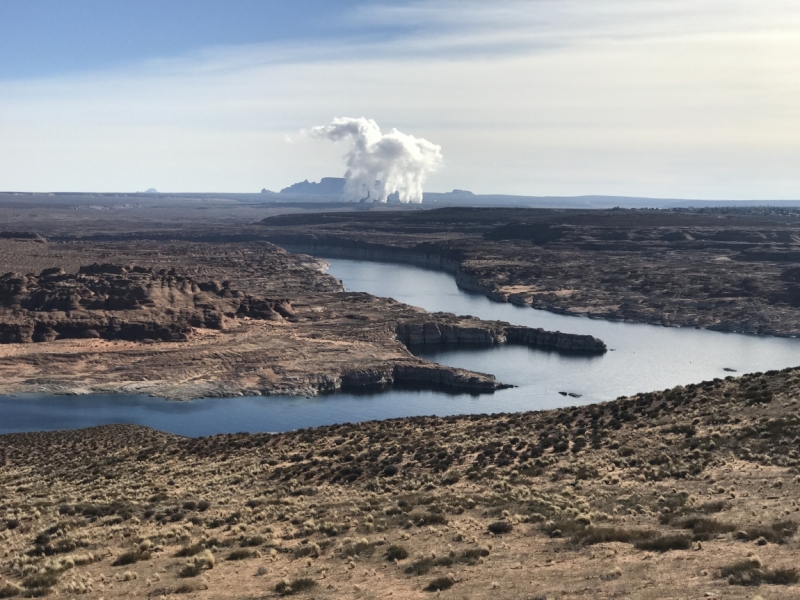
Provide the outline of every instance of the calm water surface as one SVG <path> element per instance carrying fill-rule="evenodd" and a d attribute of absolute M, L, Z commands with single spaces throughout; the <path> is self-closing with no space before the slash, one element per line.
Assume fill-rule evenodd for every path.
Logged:
<path fill-rule="evenodd" d="M 242 431 L 281 431 L 326 424 L 419 415 L 505 412 L 549 408 L 600 401 L 642 391 L 651 391 L 732 374 L 724 368 L 736 369 L 738 373 L 768 370 L 800 365 L 800 340 L 609 322 L 560 315 L 489 301 L 485 296 L 459 291 L 450 275 L 409 266 L 334 259 L 329 273 L 342 280 L 349 291 L 362 291 L 395 299 L 433 311 L 444 311 L 573 333 L 586 333 L 602 338 L 613 351 L 601 356 L 576 356 L 507 345 L 484 349 L 428 351 L 420 355 L 440 363 L 494 374 L 500 381 L 518 386 L 484 396 L 452 395 L 436 392 L 398 390 L 372 395 L 339 394 L 315 398 L 265 397 L 199 400 L 181 404 L 143 396 L 102 395 L 75 397 L 32 396 L 0 397 L 0 433 L 73 428 L 112 423 L 136 423 L 189 436 Z M 580 394 L 579 398 L 564 396 L 558 392 Z"/>

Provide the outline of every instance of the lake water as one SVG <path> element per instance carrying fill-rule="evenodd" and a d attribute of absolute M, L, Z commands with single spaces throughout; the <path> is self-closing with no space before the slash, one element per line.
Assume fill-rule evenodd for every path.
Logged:
<path fill-rule="evenodd" d="M 265 397 L 199 400 L 181 403 L 143 396 L 96 395 L 92 396 L 36 396 L 0 397 L 0 433 L 84 427 L 109 423 L 136 423 L 175 433 L 192 436 L 241 431 L 281 431 L 326 424 L 419 415 L 507 412 L 541 409 L 595 402 L 643 391 L 650 391 L 731 375 L 725 368 L 745 373 L 800 365 L 800 340 L 610 322 L 561 315 L 490 301 L 484 296 L 459 290 L 450 274 L 401 265 L 333 259 L 330 273 L 343 281 L 347 290 L 386 296 L 433 311 L 444 311 L 565 332 L 590 334 L 603 339 L 612 351 L 600 356 L 569 355 L 512 345 L 419 353 L 438 363 L 494 374 L 498 380 L 518 387 L 478 396 L 425 391 L 395 390 L 374 395 L 338 394 L 313 398 Z M 560 392 L 580 394 L 580 398 L 563 396 Z"/>

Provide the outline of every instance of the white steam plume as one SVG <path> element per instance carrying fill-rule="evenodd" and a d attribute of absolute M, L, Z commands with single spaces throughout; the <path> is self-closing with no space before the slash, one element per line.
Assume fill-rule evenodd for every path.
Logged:
<path fill-rule="evenodd" d="M 423 194 L 423 184 L 428 174 L 438 169 L 442 162 L 441 147 L 426 140 L 402 133 L 395 129 L 383 135 L 375 120 L 362 118 L 336 118 L 330 125 L 315 127 L 310 131 L 313 136 L 334 141 L 351 140 L 352 146 L 346 155 L 348 169 L 345 175 L 345 199 L 357 201 L 364 199 L 385 203 L 390 194 L 397 193 L 401 202 L 421 203 Z"/>

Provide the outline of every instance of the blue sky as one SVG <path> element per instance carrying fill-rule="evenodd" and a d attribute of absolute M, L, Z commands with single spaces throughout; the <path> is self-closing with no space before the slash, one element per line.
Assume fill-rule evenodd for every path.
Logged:
<path fill-rule="evenodd" d="M 1 0 L 0 5 L 0 189 L 36 191 L 132 191 L 152 187 L 166 191 L 250 191 L 278 189 L 299 180 L 344 174 L 344 146 L 309 137 L 305 131 L 339 117 L 365 117 L 441 145 L 445 166 L 427 181 L 426 190 L 471 189 L 476 192 L 542 195 L 608 194 L 697 198 L 800 198 L 800 8 L 795 0 L 507 0 L 435 0 L 414 2 L 226 1 Z"/>
<path fill-rule="evenodd" d="M 321 0 L 134 0 L 2 0 L 0 8 L 0 78 L 7 79 L 49 76 L 77 71 L 105 69 L 134 64 L 141 60 L 177 56 L 216 46 L 235 46 L 248 44 L 314 41 L 346 37 L 375 38 L 392 34 L 394 28 L 386 25 L 374 31 L 350 25 L 345 17 L 363 4 L 352 0 L 327 1 Z"/>

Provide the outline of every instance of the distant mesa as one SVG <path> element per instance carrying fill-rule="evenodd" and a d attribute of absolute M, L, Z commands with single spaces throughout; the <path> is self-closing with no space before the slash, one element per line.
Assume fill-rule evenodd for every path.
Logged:
<path fill-rule="evenodd" d="M 341 196 L 344 192 L 345 182 L 345 178 L 329 177 L 323 177 L 319 183 L 307 181 L 299 182 L 280 190 L 280 194 L 327 195 L 334 195 Z"/>
<path fill-rule="evenodd" d="M 267 188 L 262 188 L 261 192 L 259 193 L 264 194 L 272 194 L 275 193 L 271 191 L 266 189 Z"/>
<path fill-rule="evenodd" d="M 137 193 L 155 194 L 160 193 L 154 188 L 150 188 L 143 192 L 139 192 Z"/>
<path fill-rule="evenodd" d="M 345 178 L 335 177 L 324 177 L 318 182 L 302 181 L 280 190 L 279 194 L 292 195 L 323 196 L 344 196 L 346 179 Z M 467 190 L 453 189 L 453 191 L 433 195 L 441 197 L 475 197 L 474 193 Z M 400 203 L 400 199 L 398 191 L 387 195 L 386 200 L 389 203 Z M 366 198 L 362 198 L 360 202 L 373 202 L 368 193 Z M 265 189 L 261 193 L 268 193 Z"/>

